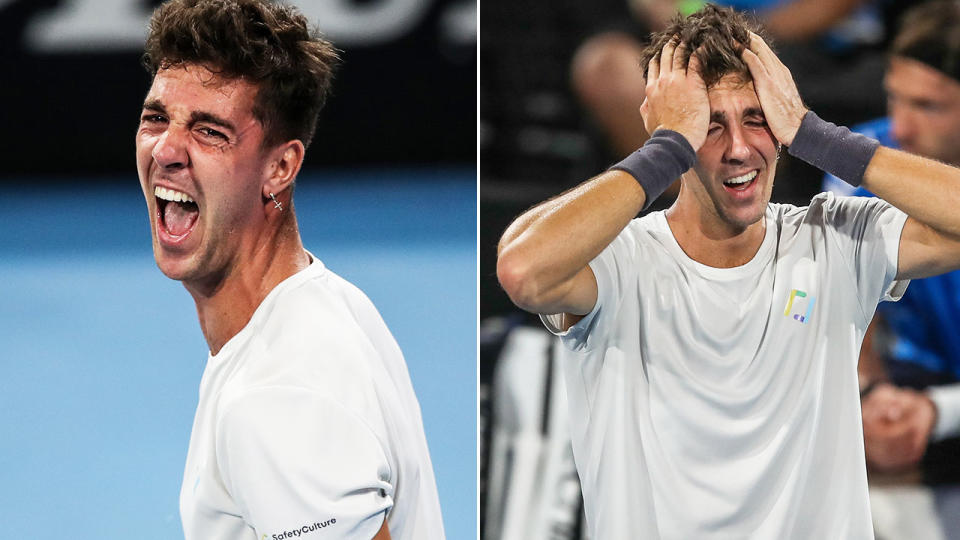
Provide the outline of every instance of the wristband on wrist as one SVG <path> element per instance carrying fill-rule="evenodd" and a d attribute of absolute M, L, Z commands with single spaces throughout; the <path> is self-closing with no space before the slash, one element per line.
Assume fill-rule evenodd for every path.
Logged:
<path fill-rule="evenodd" d="M 696 161 L 696 152 L 684 136 L 675 131 L 663 129 L 655 131 L 644 145 L 620 162 L 612 166 L 607 171 L 620 170 L 628 173 L 640 184 L 645 193 L 646 199 L 642 210 L 646 210 L 674 181 L 693 166 Z"/>
<path fill-rule="evenodd" d="M 880 142 L 861 134 L 852 132 L 848 128 L 836 125 L 821 119 L 812 111 L 807 111 L 788 151 L 789 154 L 841 179 L 854 186 L 858 186 L 862 183 L 864 173 Z"/>

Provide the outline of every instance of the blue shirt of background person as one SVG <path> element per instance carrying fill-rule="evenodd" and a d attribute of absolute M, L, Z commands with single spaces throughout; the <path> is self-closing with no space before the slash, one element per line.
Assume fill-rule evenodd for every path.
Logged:
<path fill-rule="evenodd" d="M 960 270 L 945 274 L 912 281 L 901 301 L 896 303 L 881 303 L 877 311 L 882 315 L 890 330 L 892 341 L 889 353 L 891 376 L 897 383 L 909 386 L 922 386 L 933 381 L 899 380 L 897 362 L 906 363 L 941 377 L 939 384 L 960 380 Z M 854 126 L 853 130 L 876 139 L 884 146 L 899 148 L 891 133 L 891 120 L 885 117 Z M 854 187 L 828 173 L 823 180 L 823 190 L 832 192 L 838 195 L 863 196 L 875 196 L 863 187 Z"/>

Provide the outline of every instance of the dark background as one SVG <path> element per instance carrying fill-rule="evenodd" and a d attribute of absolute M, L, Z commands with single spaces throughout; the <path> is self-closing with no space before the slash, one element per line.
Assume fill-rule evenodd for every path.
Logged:
<path fill-rule="evenodd" d="M 358 0 L 345 4 L 359 13 L 390 3 L 420 6 L 416 22 L 401 34 L 378 39 L 328 37 L 343 51 L 343 63 L 334 82 L 334 92 L 321 116 L 314 143 L 307 154 L 305 167 L 368 165 L 474 165 L 476 153 L 476 3 L 457 0 Z M 134 134 L 143 98 L 151 80 L 140 64 L 141 45 L 128 43 L 119 47 L 91 44 L 54 49 L 33 45 L 30 28 L 51 14 L 85 4 L 102 11 L 104 18 L 120 4 L 147 14 L 159 1 L 0 0 L 0 181 L 22 181 L 23 175 L 51 177 L 130 174 L 134 171 Z M 106 32 L 101 38 L 108 42 L 112 37 Z M 313 20 L 323 30 L 324 20 Z"/>

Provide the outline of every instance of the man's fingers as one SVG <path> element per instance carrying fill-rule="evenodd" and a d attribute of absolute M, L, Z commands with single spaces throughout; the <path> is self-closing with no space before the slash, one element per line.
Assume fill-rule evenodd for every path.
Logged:
<path fill-rule="evenodd" d="M 649 85 L 653 82 L 656 81 L 659 75 L 659 66 L 658 57 L 654 55 L 651 59 L 648 65 L 646 81 L 646 84 Z"/>
<path fill-rule="evenodd" d="M 652 129 L 650 125 L 651 123 L 655 124 L 655 119 L 651 118 L 649 101 L 645 96 L 644 100 L 639 109 L 644 127 L 649 130 Z"/>
<path fill-rule="evenodd" d="M 762 76 L 766 75 L 766 70 L 763 63 L 756 53 L 755 53 L 750 49 L 744 47 L 741 56 L 747 65 L 750 72 L 755 81 Z"/>
<path fill-rule="evenodd" d="M 697 75 L 697 76 L 701 76 L 702 70 L 702 64 L 700 60 L 700 56 L 698 53 L 705 47 L 702 45 L 689 54 L 689 59 L 687 65 L 687 74 L 693 73 Z"/>
<path fill-rule="evenodd" d="M 771 68 L 778 65 L 782 65 L 779 59 L 766 42 L 758 35 L 756 33 L 750 32 L 750 45 L 749 49 L 757 55 L 763 63 Z"/>
<path fill-rule="evenodd" d="M 688 48 L 687 44 L 684 42 L 680 42 L 673 54 L 673 61 L 672 66 L 674 71 L 683 72 L 685 68 L 684 63 L 685 60 L 684 57 Z"/>
<path fill-rule="evenodd" d="M 768 64 L 765 64 L 757 54 L 751 50 L 744 48 L 741 56 L 747 65 L 750 72 L 754 80 L 755 88 L 759 89 L 763 84 L 772 84 L 773 74 Z"/>
<path fill-rule="evenodd" d="M 673 67 L 673 58 L 677 43 L 677 39 L 674 35 L 666 44 L 661 51 L 660 64 L 660 75 L 665 76 Z"/>
<path fill-rule="evenodd" d="M 749 32 L 750 39 L 748 48 L 759 56 L 765 57 L 768 52 L 772 53 L 764 40 L 760 36 L 753 32 Z"/>

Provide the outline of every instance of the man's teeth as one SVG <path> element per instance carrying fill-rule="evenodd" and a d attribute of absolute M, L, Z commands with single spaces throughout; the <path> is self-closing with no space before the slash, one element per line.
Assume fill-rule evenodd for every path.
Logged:
<path fill-rule="evenodd" d="M 728 179 L 723 182 L 726 184 L 730 184 L 737 185 L 746 183 L 754 179 L 757 175 L 757 171 L 755 170 L 740 176 Z"/>
<path fill-rule="evenodd" d="M 194 202 L 194 200 L 184 193 L 158 186 L 155 186 L 155 196 L 163 200 L 175 202 Z"/>

